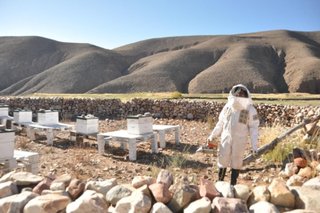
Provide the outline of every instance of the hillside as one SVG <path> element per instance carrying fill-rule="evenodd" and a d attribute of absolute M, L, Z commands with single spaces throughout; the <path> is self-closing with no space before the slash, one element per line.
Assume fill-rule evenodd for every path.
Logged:
<path fill-rule="evenodd" d="M 246 34 L 213 36 L 193 36 L 158 38 L 141 41 L 110 50 L 87 44 L 65 43 L 39 37 L 0 37 L 0 95 L 20 95 L 34 93 L 118 93 L 141 92 L 163 92 L 178 91 L 184 93 L 214 93 L 227 92 L 234 84 L 243 83 L 253 92 L 257 93 L 282 92 L 295 92 L 320 93 L 320 32 L 297 32 L 281 30 Z"/>

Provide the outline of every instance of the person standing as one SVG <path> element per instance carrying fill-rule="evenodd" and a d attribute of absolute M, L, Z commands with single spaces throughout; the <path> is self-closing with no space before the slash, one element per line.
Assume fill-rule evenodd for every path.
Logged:
<path fill-rule="evenodd" d="M 259 119 L 257 112 L 253 104 L 249 90 L 242 84 L 234 85 L 230 91 L 227 102 L 220 113 L 218 121 L 207 140 L 207 143 L 212 143 L 214 139 L 220 136 L 220 142 L 218 148 L 218 180 L 223 181 L 226 173 L 227 167 L 231 167 L 231 186 L 236 185 L 240 170 L 243 164 L 243 158 L 248 140 L 248 138 L 251 142 L 251 147 L 254 154 L 257 152 Z"/>

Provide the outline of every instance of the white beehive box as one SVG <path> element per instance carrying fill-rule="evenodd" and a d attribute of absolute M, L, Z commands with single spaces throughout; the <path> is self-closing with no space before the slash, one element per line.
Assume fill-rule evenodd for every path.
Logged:
<path fill-rule="evenodd" d="M 14 158 L 19 161 L 21 161 L 25 164 L 27 172 L 32 172 L 30 173 L 37 174 L 39 171 L 39 158 L 40 160 L 39 154 L 35 152 L 31 152 L 18 150 L 14 150 Z"/>
<path fill-rule="evenodd" d="M 75 127 L 76 133 L 89 134 L 93 134 L 98 133 L 98 127 L 99 123 L 98 122 L 98 118 L 93 116 L 78 116 L 76 120 L 76 124 Z"/>
<path fill-rule="evenodd" d="M 137 116 L 128 116 L 127 119 L 127 132 L 130 134 L 144 134 L 153 132 L 152 123 L 153 125 L 153 120 L 151 116 L 140 115 Z"/>
<path fill-rule="evenodd" d="M 42 110 L 38 111 L 37 115 L 37 119 L 38 123 L 43 125 L 50 124 L 55 124 L 59 123 L 59 116 L 57 111 L 45 110 Z"/>
<path fill-rule="evenodd" d="M 0 116 L 8 116 L 9 114 L 9 107 L 6 105 L 0 105 Z"/>
<path fill-rule="evenodd" d="M 28 111 L 24 110 L 23 111 L 15 110 L 13 114 L 14 116 L 14 122 L 19 123 L 28 123 L 32 122 L 32 111 Z"/>
<path fill-rule="evenodd" d="M 11 130 L 0 130 L 0 159 L 9 159 L 13 158 L 14 149 L 15 137 L 15 132 Z"/>

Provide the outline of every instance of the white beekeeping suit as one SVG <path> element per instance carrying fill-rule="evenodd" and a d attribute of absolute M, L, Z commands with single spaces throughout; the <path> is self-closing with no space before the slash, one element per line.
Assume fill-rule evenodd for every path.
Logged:
<path fill-rule="evenodd" d="M 207 140 L 211 141 L 215 138 L 220 136 L 221 140 L 219 145 L 218 154 L 219 180 L 223 180 L 226 171 L 226 167 L 231 167 L 232 169 L 231 182 L 232 186 L 236 184 L 236 180 L 239 174 L 239 171 L 242 167 L 244 153 L 249 139 L 254 153 L 257 149 L 258 133 L 259 120 L 256 109 L 254 107 L 249 90 L 244 85 L 240 84 L 234 86 L 231 90 L 228 97 L 228 101 L 220 113 L 218 122 Z"/>

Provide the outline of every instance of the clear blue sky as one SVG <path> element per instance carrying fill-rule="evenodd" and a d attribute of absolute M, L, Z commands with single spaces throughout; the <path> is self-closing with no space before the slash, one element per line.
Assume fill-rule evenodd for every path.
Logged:
<path fill-rule="evenodd" d="M 299 31 L 320 31 L 320 0 L 201 0 L 0 0 L 0 36 L 22 36 L 35 35 L 65 42 L 89 43 L 109 49 L 123 45 L 147 39 L 160 37 L 194 35 L 223 35 L 283 29 Z"/>

